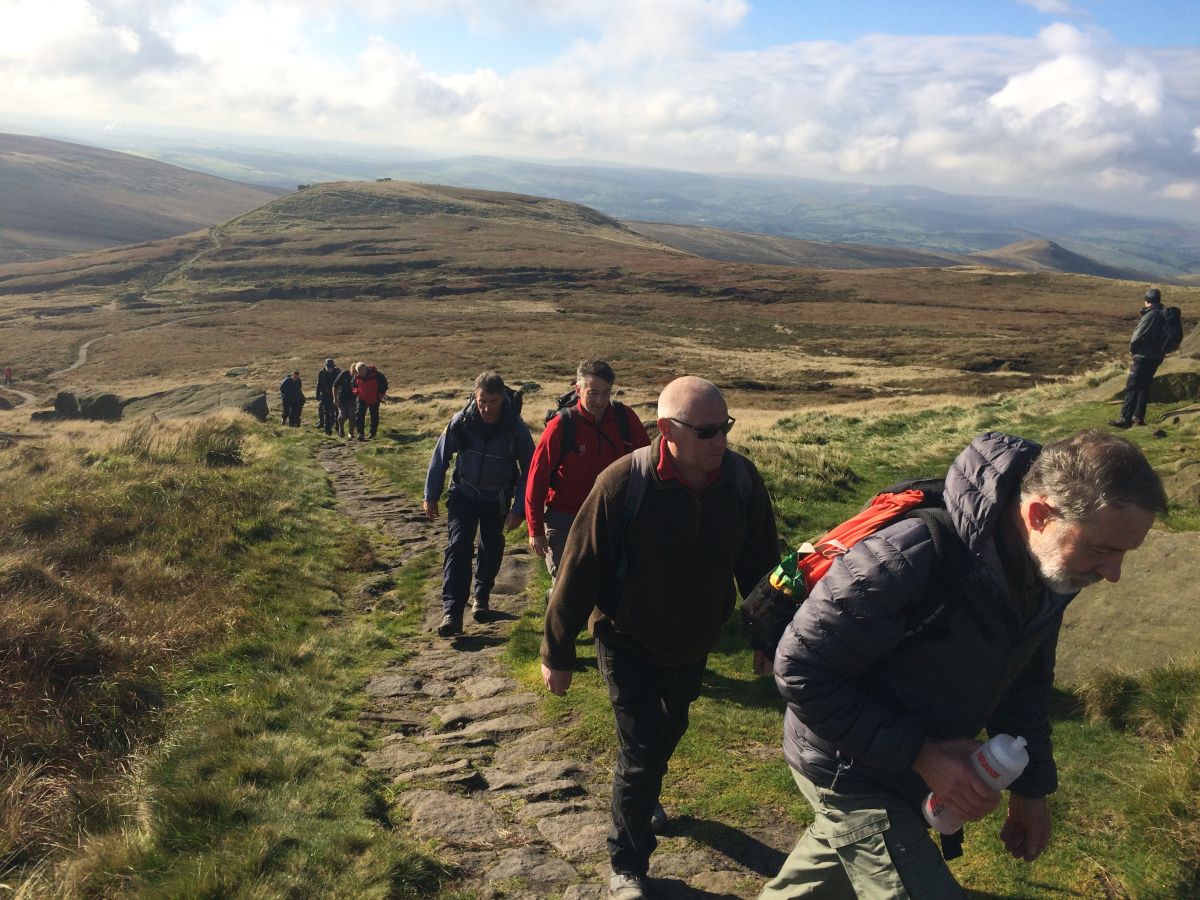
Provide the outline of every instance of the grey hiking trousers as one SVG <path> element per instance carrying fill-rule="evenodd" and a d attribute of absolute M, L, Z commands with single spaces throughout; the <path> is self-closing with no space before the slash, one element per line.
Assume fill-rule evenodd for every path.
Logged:
<path fill-rule="evenodd" d="M 918 810 L 895 795 L 886 793 L 868 794 L 840 794 L 817 786 L 793 768 L 792 776 L 814 811 L 815 818 L 776 876 L 763 888 L 758 900 L 789 900 L 795 898 L 834 900 L 965 900 L 965 893 L 949 871 Z"/>

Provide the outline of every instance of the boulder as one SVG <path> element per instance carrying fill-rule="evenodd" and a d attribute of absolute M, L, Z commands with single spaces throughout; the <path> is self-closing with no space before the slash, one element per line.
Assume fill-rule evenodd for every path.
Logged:
<path fill-rule="evenodd" d="M 238 384 L 219 383 L 213 384 L 192 385 L 132 399 L 125 403 L 125 413 L 130 416 L 156 415 L 160 418 L 200 416 L 222 409 L 233 409 L 248 413 L 260 421 L 266 421 L 269 411 L 265 393 L 261 390 Z"/>

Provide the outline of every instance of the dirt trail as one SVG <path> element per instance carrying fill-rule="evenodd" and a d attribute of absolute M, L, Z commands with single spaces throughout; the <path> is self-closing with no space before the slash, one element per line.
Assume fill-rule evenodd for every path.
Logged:
<path fill-rule="evenodd" d="M 411 658 L 372 677 L 366 689 L 372 703 L 363 718 L 381 728 L 381 748 L 366 755 L 364 763 L 384 773 L 398 786 L 413 785 L 401 794 L 400 810 L 412 835 L 431 841 L 458 869 L 459 879 L 451 887 L 485 898 L 591 900 L 604 897 L 609 870 L 605 842 L 609 824 L 610 771 L 581 756 L 539 714 L 540 697 L 509 678 L 502 656 L 508 632 L 521 611 L 532 558 L 522 543 L 508 549 L 492 597 L 492 615 L 486 623 L 473 623 L 468 611 L 464 635 L 448 640 L 437 637 L 434 629 L 442 613 L 436 590 L 425 596 L 425 634 L 413 640 Z M 658 897 L 750 898 L 776 872 L 796 833 L 792 823 L 768 823 L 761 833 L 744 832 L 718 823 L 683 818 L 670 820 L 650 867 Z M 332 439 L 319 449 L 316 457 L 329 474 L 340 511 L 358 524 L 378 529 L 403 547 L 397 566 L 415 554 L 444 547 L 445 522 L 427 523 L 418 500 L 372 481 L 354 458 L 356 445 Z M 363 591 L 377 590 L 378 577 L 363 584 Z"/>

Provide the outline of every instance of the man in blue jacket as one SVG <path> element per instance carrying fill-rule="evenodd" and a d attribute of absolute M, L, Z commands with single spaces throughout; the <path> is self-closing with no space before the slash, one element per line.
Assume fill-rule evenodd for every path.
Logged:
<path fill-rule="evenodd" d="M 472 558 L 478 533 L 478 557 L 475 568 L 473 617 L 482 622 L 488 614 L 491 591 L 501 563 L 504 546 L 503 531 L 514 529 L 524 521 L 524 502 L 513 504 L 514 497 L 524 498 L 529 465 L 534 449 L 530 430 L 520 416 L 518 394 L 508 391 L 501 376 L 491 371 L 478 375 L 468 407 L 455 415 L 439 438 L 431 458 L 426 479 L 423 508 L 430 521 L 439 517 L 438 505 L 452 456 L 455 460 L 447 504 L 448 541 L 443 566 L 443 616 L 437 630 L 442 638 L 461 634 L 471 575 Z"/>
<path fill-rule="evenodd" d="M 784 726 L 784 757 L 816 817 L 778 874 L 764 889 L 759 900 L 805 897 L 961 898 L 965 896 L 930 838 L 919 805 L 932 790 L 955 815 L 976 822 L 997 806 L 1001 796 L 978 777 L 970 761 L 981 731 L 1022 736 L 1027 742 L 1031 762 L 1010 788 L 1007 821 L 999 834 L 1010 854 L 1031 863 L 1043 853 L 1051 834 L 1046 796 L 1057 788 L 1049 721 L 1056 643 L 1064 609 L 1079 590 L 1102 579 L 1117 582 L 1125 554 L 1139 546 L 1167 502 L 1160 479 L 1135 444 L 1110 433 L 1091 429 L 1045 446 L 1000 432 L 977 436 L 951 466 L 945 481 L 945 502 L 954 533 L 944 536 L 965 546 L 964 571 L 946 579 L 928 525 L 919 518 L 905 518 L 855 545 L 835 563 L 801 606 L 779 642 L 774 669 L 777 685 L 788 703 Z M 934 625 L 913 635 L 914 613 L 932 608 L 932 593 L 946 605 Z M 943 842 L 943 853 L 954 855 L 953 843 Z"/>

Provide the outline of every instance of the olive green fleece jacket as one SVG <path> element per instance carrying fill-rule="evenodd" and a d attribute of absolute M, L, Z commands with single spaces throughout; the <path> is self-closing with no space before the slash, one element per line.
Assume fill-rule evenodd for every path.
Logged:
<path fill-rule="evenodd" d="M 541 659 L 551 669 L 573 670 L 576 660 L 575 639 L 586 621 L 600 641 L 630 648 L 655 664 L 669 668 L 701 661 L 715 646 L 736 599 L 734 581 L 745 596 L 780 560 L 772 504 L 761 477 L 750 461 L 727 450 L 719 477 L 698 493 L 677 480 L 659 481 L 660 437 L 652 444 L 653 473 L 636 516 L 622 536 L 622 519 L 632 457 L 626 456 L 609 465 L 600 475 L 572 525 L 546 616 Z M 738 493 L 735 465 L 747 466 L 751 490 L 748 503 Z M 619 584 L 616 576 L 625 543 L 626 576 Z"/>

